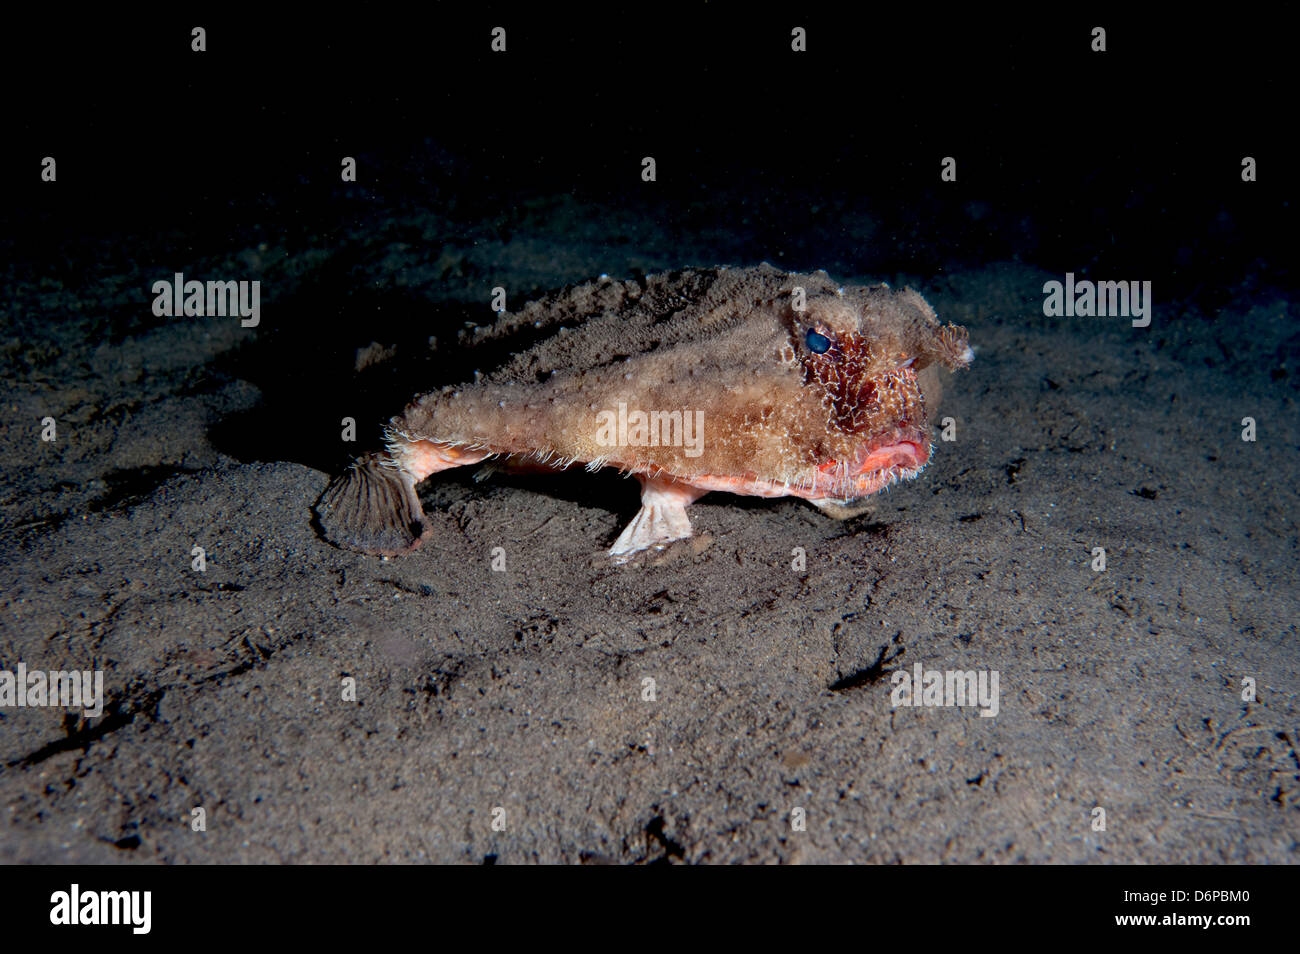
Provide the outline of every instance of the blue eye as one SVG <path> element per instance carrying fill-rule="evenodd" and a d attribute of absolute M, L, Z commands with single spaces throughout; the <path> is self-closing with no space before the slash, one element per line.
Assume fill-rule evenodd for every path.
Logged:
<path fill-rule="evenodd" d="M 809 350 L 817 354 L 823 354 L 830 349 L 832 342 L 830 338 L 811 329 L 807 332 L 805 341 Z"/>

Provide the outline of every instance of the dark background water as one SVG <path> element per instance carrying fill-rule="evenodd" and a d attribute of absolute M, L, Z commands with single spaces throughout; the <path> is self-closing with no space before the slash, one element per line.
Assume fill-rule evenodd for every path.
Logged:
<path fill-rule="evenodd" d="M 104 256 L 104 238 L 182 235 L 193 253 L 379 219 L 396 204 L 426 202 L 471 220 L 543 195 L 614 204 L 671 233 L 710 228 L 730 233 L 718 260 L 779 260 L 793 268 L 849 266 L 855 273 L 922 274 L 1007 258 L 1108 278 L 1153 280 L 1161 297 L 1199 295 L 1212 308 L 1218 288 L 1244 281 L 1293 287 L 1293 160 L 1286 150 L 1292 96 L 1281 21 L 1261 18 L 965 14 L 759 14 L 741 7 L 690 6 L 541 16 L 491 8 L 338 21 L 321 15 L 279 22 L 262 17 L 106 17 L 15 26 L 3 39 L 8 91 L 3 251 L 42 269 L 76 268 L 84 256 Z M 57 188 L 36 180 L 41 155 L 59 157 Z M 362 160 L 361 183 L 338 182 L 342 154 Z M 190 53 L 187 33 L 195 21 L 208 27 L 208 53 Z M 809 53 L 790 53 L 789 29 L 808 27 Z M 1090 53 L 1088 30 L 1107 26 L 1109 52 Z M 489 52 L 489 28 L 507 27 L 508 53 Z M 1259 182 L 1242 183 L 1239 162 L 1249 154 L 1259 162 Z M 958 182 L 938 181 L 942 156 L 957 157 Z M 657 159 L 658 182 L 640 182 L 640 158 Z"/>

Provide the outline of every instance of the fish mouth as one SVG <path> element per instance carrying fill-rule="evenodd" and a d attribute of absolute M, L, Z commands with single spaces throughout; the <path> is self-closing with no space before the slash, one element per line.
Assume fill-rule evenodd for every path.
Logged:
<path fill-rule="evenodd" d="M 914 425 L 902 424 L 874 436 L 862 444 L 852 459 L 845 460 L 833 459 L 819 466 L 813 489 L 816 496 L 850 500 L 876 493 L 898 480 L 916 477 L 928 462 L 931 452 L 931 442 L 925 431 Z"/>

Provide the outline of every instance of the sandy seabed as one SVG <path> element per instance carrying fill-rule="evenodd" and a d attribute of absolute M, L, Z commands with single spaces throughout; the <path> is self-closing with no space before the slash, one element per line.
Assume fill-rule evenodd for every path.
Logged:
<path fill-rule="evenodd" d="M 1149 329 L 1118 319 L 1042 317 L 1042 283 L 1058 277 L 1019 263 L 911 279 L 944 319 L 967 326 L 977 360 L 950 382 L 942 411 L 956 426 L 920 478 L 882 494 L 874 511 L 841 524 L 800 503 L 708 495 L 691 510 L 698 538 L 624 568 L 602 555 L 636 508 L 635 483 L 610 473 L 476 479 L 457 471 L 420 488 L 436 536 L 413 557 L 385 561 L 336 550 L 321 540 L 310 511 L 339 455 L 335 408 L 386 375 L 384 360 L 358 374 L 307 349 L 313 309 L 330 294 L 331 255 L 318 249 L 261 247 L 189 266 L 197 273 L 260 275 L 270 290 L 258 330 L 231 319 L 168 319 L 113 333 L 115 319 L 139 306 L 153 271 L 111 264 L 80 284 L 8 276 L 13 324 L 4 352 L 0 558 L 0 659 L 38 669 L 103 669 L 108 708 L 96 720 L 53 708 L 0 710 L 0 858 L 6 861 L 173 862 L 431 861 L 454 862 L 1292 862 L 1300 833 L 1295 458 L 1294 303 L 1244 288 L 1214 314 L 1162 301 Z M 536 213 L 548 221 L 575 215 L 552 235 L 418 249 L 379 234 L 347 277 L 357 286 L 402 288 L 401 325 L 443 354 L 465 316 L 482 321 L 487 286 L 542 290 L 606 273 L 712 263 L 708 246 L 636 240 L 612 260 L 584 251 L 581 214 L 561 204 Z M 892 706 L 892 673 L 921 668 L 999 673 L 999 709 Z M 389 343 L 363 314 L 328 343 L 338 356 Z M 384 417 L 369 407 L 359 418 L 364 443 Z M 39 439 L 44 416 L 59 423 L 56 442 Z M 897 277 L 855 274 L 825 266 L 844 282 Z M 1256 440 L 1242 440 L 1244 417 L 1256 421 Z M 446 328 L 421 326 L 425 306 Z M 436 237 L 438 222 L 405 223 Z"/>

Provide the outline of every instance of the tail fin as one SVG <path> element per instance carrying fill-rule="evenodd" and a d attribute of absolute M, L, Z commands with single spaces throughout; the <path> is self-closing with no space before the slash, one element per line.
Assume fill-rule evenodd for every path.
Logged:
<path fill-rule="evenodd" d="M 333 480 L 316 505 L 316 512 L 326 539 L 335 546 L 372 555 L 393 556 L 409 554 L 419 547 L 429 529 L 429 524 L 423 513 L 412 476 L 403 470 L 385 453 L 367 454 L 353 463 L 348 470 Z"/>

